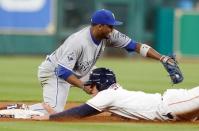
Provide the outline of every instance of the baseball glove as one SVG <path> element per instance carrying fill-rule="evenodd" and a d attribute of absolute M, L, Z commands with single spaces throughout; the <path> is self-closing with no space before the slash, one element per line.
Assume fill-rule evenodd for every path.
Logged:
<path fill-rule="evenodd" d="M 162 56 L 161 59 L 160 59 L 163 65 L 167 71 L 171 79 L 171 81 L 173 84 L 177 84 L 183 81 L 184 78 L 182 73 L 181 72 L 181 71 L 175 58 L 175 56 L 167 57 L 169 56 Z"/>

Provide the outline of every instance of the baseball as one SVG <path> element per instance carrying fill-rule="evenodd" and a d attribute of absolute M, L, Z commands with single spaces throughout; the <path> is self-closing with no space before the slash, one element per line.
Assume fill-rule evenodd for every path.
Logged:
<path fill-rule="evenodd" d="M 181 77 L 177 74 L 175 75 L 177 79 L 178 78 Z"/>

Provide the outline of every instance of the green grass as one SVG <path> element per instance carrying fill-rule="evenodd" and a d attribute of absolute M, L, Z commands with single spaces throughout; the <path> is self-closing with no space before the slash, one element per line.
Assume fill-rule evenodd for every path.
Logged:
<path fill-rule="evenodd" d="M 185 77 L 184 82 L 173 87 L 170 82 L 170 78 L 168 77 L 167 73 L 163 67 L 160 62 L 154 61 L 145 60 L 137 59 L 100 59 L 97 64 L 98 67 L 106 67 L 110 68 L 114 70 L 117 76 L 119 83 L 125 88 L 131 90 L 140 90 L 148 92 L 158 92 L 162 93 L 168 88 L 190 88 L 199 85 L 199 79 L 198 67 L 199 61 L 193 63 L 181 62 L 180 65 Z M 42 57 L 0 57 L 0 66 L 1 64 L 0 73 L 0 101 L 42 101 L 42 89 L 37 79 L 37 68 L 44 58 Z M 71 88 L 68 100 L 71 101 L 85 101 L 90 97 L 78 88 Z"/>
<path fill-rule="evenodd" d="M 76 123 L 52 122 L 2 122 L 1 121 L 0 126 L 1 131 L 158 131 L 156 130 L 165 131 L 198 131 L 199 127 L 197 124 L 178 123 L 174 124 L 164 123 L 161 124 L 157 123 L 91 123 L 93 124 L 87 123 Z"/>
<path fill-rule="evenodd" d="M 117 76 L 119 83 L 125 88 L 131 90 L 142 90 L 148 92 L 162 92 L 169 88 L 190 88 L 199 85 L 199 72 L 198 70 L 199 60 L 191 62 L 184 62 L 183 59 L 180 63 L 180 66 L 184 74 L 185 78 L 184 82 L 180 84 L 173 87 L 171 86 L 170 79 L 162 65 L 158 62 L 154 61 L 138 59 L 101 59 L 97 64 L 98 67 L 108 67 L 114 70 Z M 37 68 L 44 58 L 45 57 L 0 57 L 0 101 L 42 101 L 42 90 L 37 80 Z M 177 123 L 173 124 L 169 123 L 164 123 L 160 124 L 154 123 L 92 123 L 83 123 L 47 122 L 33 122 L 29 121 L 25 122 L 20 121 L 18 122 L 0 122 L 0 131 L 62 131 L 66 130 L 71 131 L 113 131 L 122 131 L 120 130 L 129 131 L 133 130 L 138 131 L 182 131 L 194 131 L 199 130 L 199 126 L 197 124 Z M 79 101 L 83 102 L 87 100 L 89 96 L 77 88 L 71 88 L 69 96 L 69 101 Z"/>
<path fill-rule="evenodd" d="M 42 60 L 41 58 L 33 57 L 0 57 L 0 66 L 1 64 L 0 73 L 0 88 L 1 92 L 0 99 L 2 101 L 6 100 L 19 101 L 26 100 L 24 101 L 35 100 L 41 100 L 41 96 L 42 94 L 40 86 L 37 80 L 37 68 L 39 64 Z"/>

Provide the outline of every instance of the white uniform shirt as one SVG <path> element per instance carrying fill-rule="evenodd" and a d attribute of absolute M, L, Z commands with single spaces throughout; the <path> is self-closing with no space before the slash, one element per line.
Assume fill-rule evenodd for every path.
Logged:
<path fill-rule="evenodd" d="M 124 89 L 118 84 L 114 84 L 109 88 L 100 92 L 94 97 L 91 99 L 87 101 L 87 104 L 96 109 L 100 111 L 109 111 L 116 114 L 132 119 L 137 120 L 163 120 L 163 119 L 160 112 L 162 105 L 161 94 L 157 93 L 158 94 L 150 94 L 139 91 L 129 91 Z"/>
<path fill-rule="evenodd" d="M 54 67 L 57 67 L 58 64 L 70 70 L 79 78 L 87 74 L 94 65 L 99 57 L 103 53 L 105 46 L 110 46 L 115 47 L 122 48 L 126 46 L 130 43 L 131 39 L 125 35 L 114 29 L 112 33 L 111 32 L 108 39 L 103 39 L 98 46 L 93 41 L 91 37 L 90 30 L 90 26 L 89 26 L 72 35 L 68 38 L 65 41 L 58 49 L 49 56 L 50 61 L 53 63 Z"/>

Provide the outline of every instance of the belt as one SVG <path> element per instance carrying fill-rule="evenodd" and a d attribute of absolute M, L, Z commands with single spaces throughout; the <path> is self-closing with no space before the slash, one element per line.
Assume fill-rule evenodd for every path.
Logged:
<path fill-rule="evenodd" d="M 170 113 L 172 112 L 168 113 L 162 116 L 169 118 L 170 119 L 174 119 L 174 116 Z"/>
<path fill-rule="evenodd" d="M 174 116 L 170 113 L 169 112 L 166 116 L 170 119 L 174 119 Z"/>

